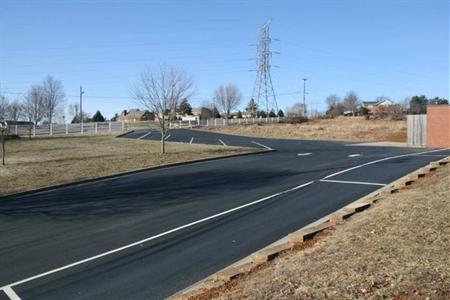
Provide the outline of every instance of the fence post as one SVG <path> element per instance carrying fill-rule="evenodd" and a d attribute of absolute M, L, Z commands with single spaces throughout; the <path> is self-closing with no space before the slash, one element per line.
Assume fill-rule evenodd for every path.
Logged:
<path fill-rule="evenodd" d="M 109 120 L 108 125 L 108 131 L 111 132 L 112 131 L 112 127 L 111 120 Z"/>
<path fill-rule="evenodd" d="M 124 125 L 124 122 L 123 120 L 121 125 L 122 125 L 121 129 L 123 133 L 125 127 Z"/>
<path fill-rule="evenodd" d="M 50 124 L 50 130 L 49 133 L 51 137 L 53 134 L 53 127 L 51 122 Z"/>
<path fill-rule="evenodd" d="M 83 123 L 80 123 L 80 133 L 83 134 L 84 130 L 84 128 Z"/>
<path fill-rule="evenodd" d="M 16 123 L 15 128 L 15 135 L 18 135 L 18 126 Z"/>
<path fill-rule="evenodd" d="M 214 126 L 217 126 L 217 119 L 215 117 L 214 122 Z"/>
<path fill-rule="evenodd" d="M 36 126 L 37 125 L 33 124 L 33 137 L 37 136 L 36 135 Z"/>
<path fill-rule="evenodd" d="M 99 123 L 95 122 L 95 133 L 99 132 L 98 131 L 98 124 Z"/>
<path fill-rule="evenodd" d="M 68 132 L 68 128 L 69 124 L 67 122 L 65 125 L 65 133 L 67 136 Z"/>

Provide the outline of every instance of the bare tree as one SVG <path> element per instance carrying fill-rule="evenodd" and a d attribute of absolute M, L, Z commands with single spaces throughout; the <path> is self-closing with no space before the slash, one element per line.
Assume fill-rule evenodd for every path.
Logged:
<path fill-rule="evenodd" d="M 307 111 L 305 106 L 303 105 L 305 104 L 298 102 L 300 103 L 295 103 L 293 106 L 288 108 L 287 111 L 287 116 L 291 118 L 295 118 L 306 117 L 303 113 Z"/>
<path fill-rule="evenodd" d="M 344 99 L 343 104 L 346 110 L 352 111 L 353 116 L 354 115 L 358 105 L 359 101 L 359 99 L 357 95 L 354 91 L 348 91 Z"/>
<path fill-rule="evenodd" d="M 24 113 L 27 119 L 30 123 L 29 130 L 29 137 L 31 140 L 31 130 L 33 125 L 37 125 L 43 118 L 45 113 L 44 100 L 44 96 L 43 87 L 39 85 L 33 85 L 30 89 L 25 97 L 24 109 Z"/>
<path fill-rule="evenodd" d="M 148 69 L 141 73 L 140 81 L 135 85 L 133 91 L 135 99 L 148 110 L 154 113 L 159 123 L 161 138 L 161 153 L 165 153 L 165 140 L 169 131 L 170 123 L 176 115 L 176 108 L 180 100 L 184 98 L 189 98 L 193 93 L 193 80 L 184 72 L 172 66 L 162 65 L 156 70 L 152 70 Z"/>
<path fill-rule="evenodd" d="M 226 87 L 222 85 L 215 89 L 215 99 L 217 104 L 223 113 L 225 119 L 229 118 L 232 110 L 237 108 L 241 101 L 242 96 L 237 86 L 229 83 Z"/>
<path fill-rule="evenodd" d="M 23 115 L 23 105 L 18 101 L 20 100 L 13 100 L 8 107 L 8 116 L 11 121 L 13 121 L 17 122 Z"/>
<path fill-rule="evenodd" d="M 340 97 L 335 94 L 331 94 L 326 98 L 327 110 L 326 114 L 332 117 L 335 117 L 341 115 L 345 109 L 341 100 Z"/>
<path fill-rule="evenodd" d="M 9 127 L 7 122 L 3 120 L 0 120 L 0 136 L 2 151 L 2 165 L 5 165 L 6 150 L 5 147 L 6 142 L 6 138 L 9 133 Z"/>
<path fill-rule="evenodd" d="M 4 96 L 0 94 L 0 120 L 2 120 L 6 119 L 7 115 L 8 115 L 9 103 L 8 99 Z"/>
<path fill-rule="evenodd" d="M 64 89 L 61 81 L 55 79 L 50 75 L 45 78 L 43 85 L 43 92 L 45 112 L 45 116 L 49 124 L 51 124 L 56 111 L 57 107 L 63 104 L 65 97 Z"/>

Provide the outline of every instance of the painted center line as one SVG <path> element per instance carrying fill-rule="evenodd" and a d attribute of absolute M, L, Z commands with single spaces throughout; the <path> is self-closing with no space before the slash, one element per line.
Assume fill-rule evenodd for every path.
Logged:
<path fill-rule="evenodd" d="M 358 157 L 362 155 L 360 154 L 351 154 L 347 156 L 351 158 L 352 157 Z"/>
<path fill-rule="evenodd" d="M 134 242 L 112 250 L 81 260 L 72 263 L 61 267 L 14 282 L 4 286 L 0 287 L 5 293 L 11 292 L 15 294 L 12 287 L 52 274 L 104 257 L 127 249 L 132 247 L 139 246 L 142 244 L 190 227 L 231 213 L 277 197 L 313 184 L 316 181 L 311 181 L 297 186 L 265 197 L 219 213 L 192 222 L 172 229 L 150 237 Z M 21 299 L 19 298 L 11 298 L 12 299 Z"/>
<path fill-rule="evenodd" d="M 228 146 L 220 139 L 218 139 L 220 143 L 224 146 Z"/>
<path fill-rule="evenodd" d="M 378 183 L 367 182 L 351 181 L 332 180 L 323 179 L 319 181 L 322 182 L 336 183 L 351 184 L 365 185 L 382 186 L 386 186 L 386 184 Z"/>
<path fill-rule="evenodd" d="M 267 149 L 268 150 L 275 150 L 271 148 L 260 143 L 253 141 L 250 142 L 252 143 Z"/>
<path fill-rule="evenodd" d="M 307 156 L 313 154 L 309 152 L 306 153 L 298 153 L 297 156 Z"/>
<path fill-rule="evenodd" d="M 192 137 L 189 143 L 189 144 L 193 144 L 192 143 L 194 139 L 194 137 Z"/>
<path fill-rule="evenodd" d="M 138 140 L 142 139 L 151 134 L 151 131 L 149 131 L 149 132 L 137 138 L 137 140 Z"/>

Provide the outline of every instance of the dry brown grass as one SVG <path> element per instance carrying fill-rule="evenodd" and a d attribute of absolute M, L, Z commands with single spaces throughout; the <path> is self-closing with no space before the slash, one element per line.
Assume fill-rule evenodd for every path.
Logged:
<path fill-rule="evenodd" d="M 411 187 L 396 194 L 391 195 L 363 213 L 353 217 L 345 224 L 337 227 L 330 236 L 320 239 L 314 247 L 298 252 L 288 252 L 264 267 L 236 281 L 218 298 L 225 299 L 381 299 L 450 299 L 450 228 L 448 216 L 450 209 L 450 165 L 438 170 L 436 174 Z"/>
<path fill-rule="evenodd" d="M 0 166 L 0 195 L 23 191 L 58 184 L 97 177 L 127 171 L 164 164 L 204 158 L 234 154 L 251 151 L 249 149 L 230 147 L 201 145 L 197 144 L 167 143 L 167 154 L 161 156 L 159 141 L 137 140 L 116 138 L 112 136 L 88 136 L 78 137 L 61 137 L 11 140 L 6 143 L 7 153 L 6 166 Z"/>
<path fill-rule="evenodd" d="M 406 121 L 376 120 L 367 120 L 362 117 L 340 117 L 333 119 L 313 120 L 306 123 L 296 124 L 272 124 L 250 125 L 239 125 L 219 127 L 211 127 L 210 130 L 240 135 L 281 138 L 324 140 L 368 141 L 379 141 L 406 142 Z"/>

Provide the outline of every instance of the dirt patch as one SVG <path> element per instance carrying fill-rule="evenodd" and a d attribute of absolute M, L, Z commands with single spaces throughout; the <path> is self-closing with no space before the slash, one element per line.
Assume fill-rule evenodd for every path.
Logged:
<path fill-rule="evenodd" d="M 406 121 L 374 120 L 367 120 L 362 117 L 340 117 L 333 119 L 313 120 L 306 123 L 296 124 L 270 124 L 248 125 L 235 125 L 219 127 L 208 127 L 209 130 L 240 135 L 264 137 L 301 139 L 326 140 L 365 141 L 381 141 L 406 142 L 407 126 Z"/>
<path fill-rule="evenodd" d="M 292 251 L 284 254 L 257 270 L 211 295 L 219 299 L 353 299 L 357 298 L 368 299 L 388 298 L 393 299 L 450 299 L 450 258 L 448 251 L 450 244 L 450 227 L 447 214 L 450 210 L 450 164 L 405 190 L 387 197 L 363 213 L 353 217 L 343 225 L 337 226 L 332 234 L 319 240 L 314 247 L 299 251 Z"/>
<path fill-rule="evenodd" d="M 245 148 L 215 146 L 167 142 L 167 154 L 163 155 L 159 154 L 160 146 L 159 141 L 140 140 L 117 138 L 110 136 L 89 136 L 81 137 L 62 137 L 27 139 L 20 139 L 8 141 L 6 146 L 7 150 L 6 166 L 0 166 L 0 179 L 2 183 L 0 187 L 0 195 L 23 191 L 58 184 L 87 179 L 164 164 L 255 151 Z"/>

